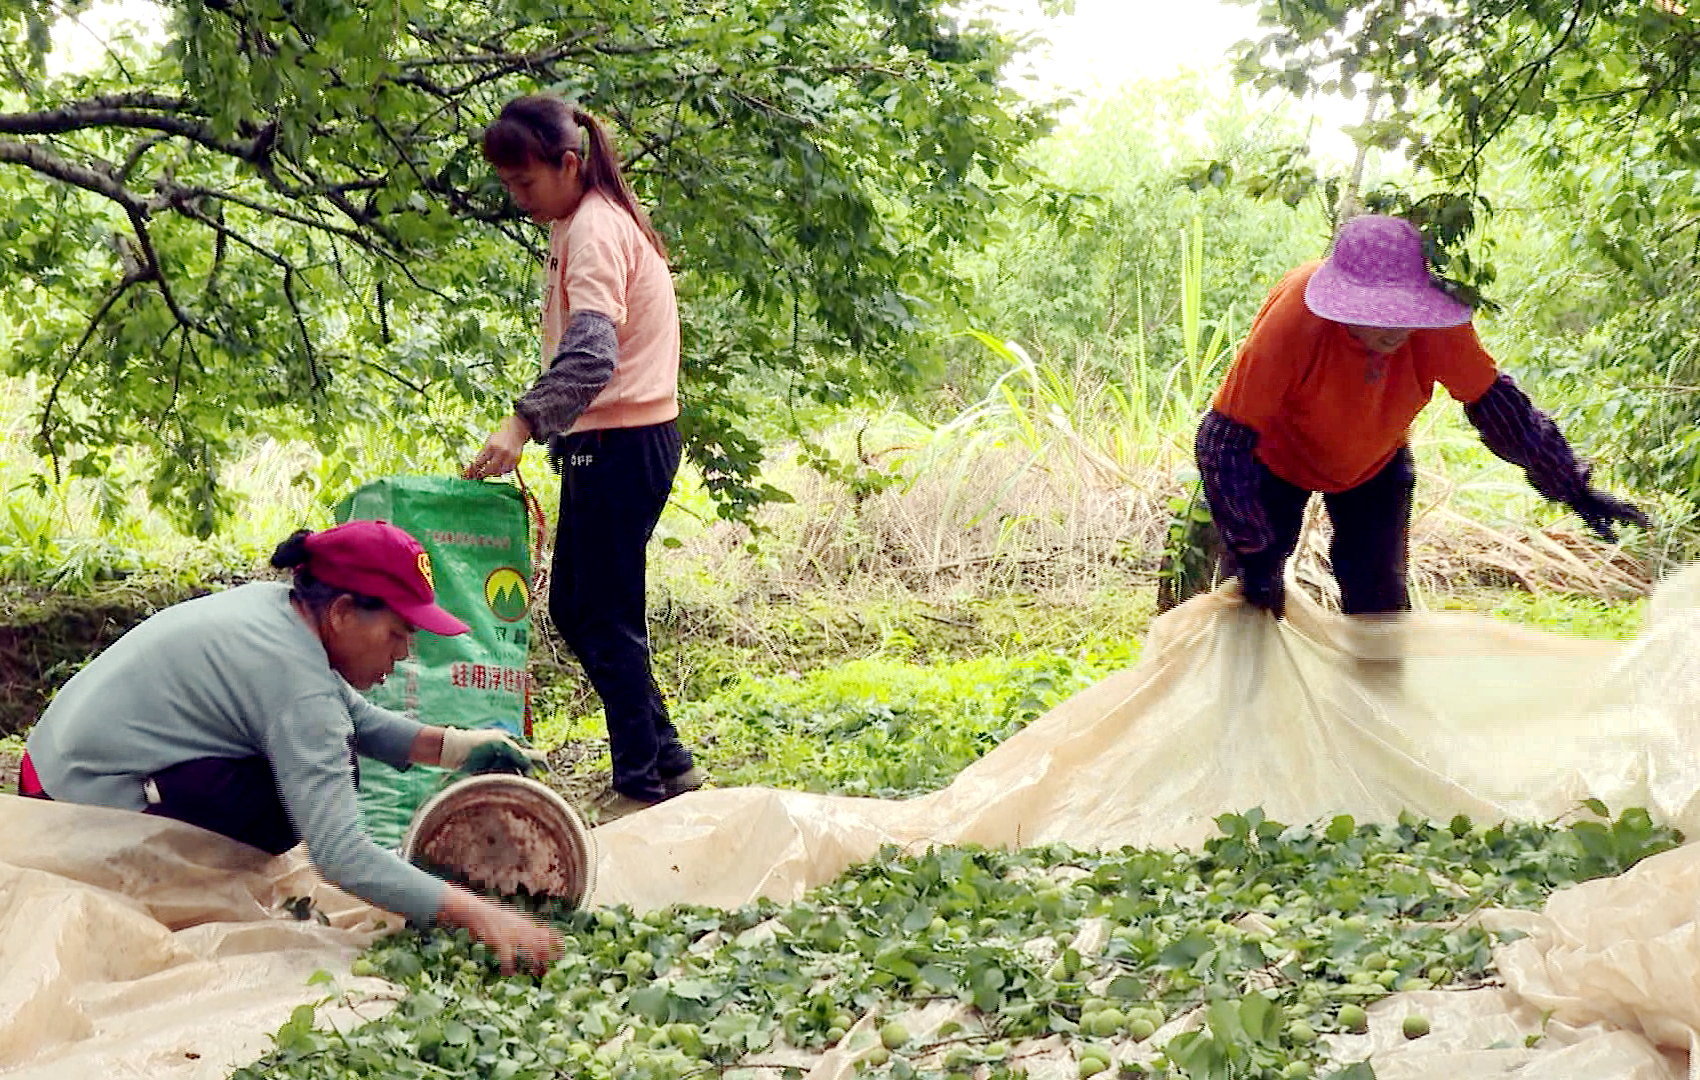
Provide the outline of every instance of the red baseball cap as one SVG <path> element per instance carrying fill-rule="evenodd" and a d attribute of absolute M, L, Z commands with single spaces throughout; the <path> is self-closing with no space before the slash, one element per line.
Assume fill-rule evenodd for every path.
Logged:
<path fill-rule="evenodd" d="M 307 536 L 304 541 L 308 554 L 307 569 L 319 582 L 382 600 L 413 627 L 448 637 L 468 632 L 469 626 L 436 604 L 430 557 L 410 534 L 384 520 L 355 520 Z"/>

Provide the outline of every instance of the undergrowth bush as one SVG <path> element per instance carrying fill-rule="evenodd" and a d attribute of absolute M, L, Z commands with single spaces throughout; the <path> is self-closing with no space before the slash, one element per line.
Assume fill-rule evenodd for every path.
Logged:
<path fill-rule="evenodd" d="M 1137 660 L 1137 644 L 1128 643 L 1080 653 L 1035 653 L 1020 657 L 986 656 L 928 666 L 877 656 L 811 672 L 741 677 L 707 698 L 678 704 L 673 715 L 687 742 L 721 786 L 761 784 L 827 793 L 899 798 L 942 788 L 965 767 L 1055 705 Z M 604 733 L 599 712 L 566 722 L 556 719 L 537 728 L 538 743 L 547 747 L 570 741 L 599 741 Z M 605 771 L 606 753 L 582 766 Z"/>
<path fill-rule="evenodd" d="M 1127 645 L 1105 653 L 1080 656 L 1041 654 L 1021 659 L 988 657 L 927 668 L 881 659 L 861 660 L 799 678 L 773 677 L 746 680 L 714 698 L 681 708 L 680 718 L 689 728 L 715 732 L 708 760 L 719 784 L 780 783 L 816 792 L 901 798 L 942 788 L 971 763 L 1060 702 L 1134 662 L 1138 647 Z"/>

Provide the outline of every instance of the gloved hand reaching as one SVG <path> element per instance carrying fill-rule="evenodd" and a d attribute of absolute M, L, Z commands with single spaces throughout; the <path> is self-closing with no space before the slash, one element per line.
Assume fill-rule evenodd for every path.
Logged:
<path fill-rule="evenodd" d="M 1615 523 L 1633 524 L 1645 530 L 1653 529 L 1653 522 L 1645 513 L 1627 501 L 1589 486 L 1568 501 L 1569 505 L 1597 535 L 1607 542 L 1615 542 L 1616 538 Z"/>
<path fill-rule="evenodd" d="M 529 750 L 507 740 L 492 740 L 473 747 L 461 769 L 464 773 L 475 774 L 497 772 L 526 776 L 545 765 L 542 752 Z"/>
<path fill-rule="evenodd" d="M 466 729 L 444 726 L 440 762 L 441 767 L 458 771 L 488 771 L 495 770 L 521 772 L 546 765 L 547 757 L 544 752 L 522 746 L 506 732 L 498 728 Z"/>
<path fill-rule="evenodd" d="M 1285 604 L 1284 558 L 1277 558 L 1267 550 L 1250 553 L 1236 553 L 1244 600 L 1251 605 L 1268 611 L 1278 619 L 1283 617 Z"/>

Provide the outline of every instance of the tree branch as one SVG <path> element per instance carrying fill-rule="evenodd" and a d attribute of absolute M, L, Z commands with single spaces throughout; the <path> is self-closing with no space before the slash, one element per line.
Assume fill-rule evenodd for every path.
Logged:
<path fill-rule="evenodd" d="M 156 196 L 150 203 L 151 208 L 171 207 L 178 210 L 186 203 L 201 199 L 211 199 L 230 203 L 264 216 L 287 221 L 340 237 L 357 245 L 374 255 L 385 255 L 382 247 L 357 230 L 326 220 L 309 216 L 281 206 L 275 206 L 222 189 L 183 185 L 165 181 L 156 184 Z"/>
<path fill-rule="evenodd" d="M 148 109 L 204 117 L 204 111 L 197 102 L 188 98 L 157 93 L 150 91 L 129 92 L 93 95 L 86 99 L 87 104 L 102 108 L 121 108 Z"/>
<path fill-rule="evenodd" d="M 56 375 L 42 412 L 38 435 L 51 461 L 56 484 L 62 481 L 59 452 L 54 440 L 52 419 L 62 387 L 83 351 L 113 307 L 131 287 L 146 279 L 141 273 L 132 272 L 125 275 L 109 293 L 91 317 L 80 339 Z"/>
<path fill-rule="evenodd" d="M 146 212 L 142 200 L 121 183 L 109 168 L 97 168 L 78 164 L 61 157 L 45 147 L 8 138 L 0 138 L 0 162 L 22 165 L 46 176 L 103 196 L 117 203 L 128 211 Z"/>
<path fill-rule="evenodd" d="M 293 315 L 302 341 L 305 356 L 307 360 L 312 384 L 312 395 L 316 403 L 322 400 L 324 391 L 324 382 L 307 324 L 294 288 L 295 269 L 293 265 L 285 265 L 282 286 L 285 297 Z"/>
<path fill-rule="evenodd" d="M 293 316 L 308 364 L 315 396 L 322 395 L 324 384 L 310 332 L 295 289 L 295 277 L 299 269 L 289 260 L 191 205 L 184 204 L 177 207 L 179 213 L 201 223 L 216 232 L 221 245 L 227 240 L 236 242 L 279 268 L 283 274 L 282 289 Z"/>
<path fill-rule="evenodd" d="M 123 208 L 134 232 L 142 260 L 141 266 L 128 272 L 125 278 L 152 282 L 175 319 L 186 328 L 212 336 L 204 322 L 190 315 L 180 304 L 164 272 L 148 228 L 148 218 L 152 207 L 116 179 L 111 168 L 97 169 L 67 161 L 43 147 L 10 139 L 0 139 L 0 161 L 21 164 L 43 174 L 106 197 Z"/>
<path fill-rule="evenodd" d="M 388 377 L 410 390 L 422 399 L 426 398 L 428 394 L 428 387 L 409 379 L 388 367 L 374 360 L 362 360 L 363 365 Z"/>
<path fill-rule="evenodd" d="M 120 128 L 136 130 L 152 130 L 184 138 L 230 156 L 246 159 L 252 151 L 251 147 L 221 139 L 207 126 L 189 118 L 155 111 L 151 109 L 101 105 L 91 102 L 83 102 L 41 112 L 0 114 L 0 134 L 17 135 L 46 135 L 98 128 Z"/>
<path fill-rule="evenodd" d="M 1505 76 L 1496 87 L 1495 91 L 1524 71 L 1528 73 L 1518 94 L 1525 93 L 1534 83 L 1541 71 L 1551 66 L 1554 59 L 1574 34 L 1582 18 L 1586 4 L 1576 3 L 1572 10 L 1570 18 L 1559 37 L 1542 56 L 1529 62 Z M 1484 139 L 1478 138 L 1479 133 L 1472 121 L 1471 125 L 1474 145 L 1469 159 L 1461 170 L 1459 175 L 1475 169 L 1487 147 L 1499 136 L 1517 113 L 1515 100 L 1504 106 L 1504 113 Z"/>
<path fill-rule="evenodd" d="M 179 303 L 161 264 L 148 227 L 145 207 L 125 207 L 144 260 L 144 270 L 176 320 L 187 329 L 193 329 L 207 336 L 215 336 L 202 320 L 192 317 Z"/>
<path fill-rule="evenodd" d="M 139 165 L 144 155 L 151 149 L 166 141 L 168 137 L 162 133 L 154 133 L 137 140 L 126 155 L 125 159 L 116 172 L 116 180 L 127 185 L 131 175 Z"/>

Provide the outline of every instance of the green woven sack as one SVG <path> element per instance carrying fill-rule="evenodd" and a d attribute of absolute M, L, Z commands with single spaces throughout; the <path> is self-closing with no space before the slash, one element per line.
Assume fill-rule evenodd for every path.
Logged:
<path fill-rule="evenodd" d="M 366 483 L 336 507 L 336 520 L 383 519 L 405 530 L 420 542 L 429 556 L 438 603 L 470 626 L 469 633 L 449 638 L 420 631 L 415 637 L 414 651 L 384 683 L 365 693 L 369 700 L 428 724 L 474 728 L 500 726 L 515 734 L 527 734 L 529 620 L 531 568 L 527 509 L 520 490 L 509 484 L 479 482 L 444 476 L 397 476 Z M 361 760 L 360 805 L 368 828 L 377 843 L 398 846 L 416 809 L 440 786 L 443 770 L 418 766 L 401 773 L 377 761 Z"/>

